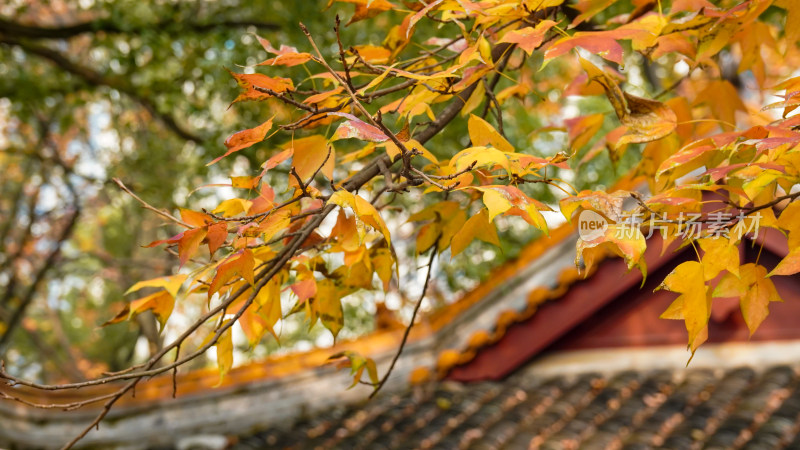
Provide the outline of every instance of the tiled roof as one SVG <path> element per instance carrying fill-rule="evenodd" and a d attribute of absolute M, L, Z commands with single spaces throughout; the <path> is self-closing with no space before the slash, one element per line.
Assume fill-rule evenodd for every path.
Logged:
<path fill-rule="evenodd" d="M 745 448 L 749 449 L 800 448 L 800 373 L 796 367 L 772 366 L 759 371 L 750 368 L 720 369 L 695 369 L 676 371 L 624 371 L 606 374 L 590 373 L 541 379 L 529 369 L 524 369 L 505 381 L 467 384 L 442 382 L 416 388 L 401 395 L 388 395 L 364 404 L 339 408 L 295 424 L 287 429 L 271 429 L 238 439 L 234 449 L 281 448 L 313 449 L 452 448 L 488 449 L 501 448 L 583 449 L 710 448 Z"/>

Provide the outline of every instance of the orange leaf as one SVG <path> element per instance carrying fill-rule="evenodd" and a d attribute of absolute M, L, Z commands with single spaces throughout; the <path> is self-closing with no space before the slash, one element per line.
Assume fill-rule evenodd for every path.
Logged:
<path fill-rule="evenodd" d="M 252 251 L 248 249 L 243 249 L 231 255 L 227 258 L 217 267 L 216 274 L 210 285 L 208 293 L 209 299 L 225 285 L 229 281 L 237 276 L 243 278 L 250 284 L 254 284 L 254 267 L 255 263 Z"/>
<path fill-rule="evenodd" d="M 240 74 L 227 70 L 236 80 L 240 87 L 246 90 L 240 94 L 232 103 L 249 100 L 254 100 L 258 101 L 273 97 L 270 93 L 258 90 L 257 88 L 261 88 L 268 89 L 276 93 L 280 93 L 295 89 L 291 79 L 276 77 L 272 78 L 262 74 Z"/>
<path fill-rule="evenodd" d="M 227 223 L 223 222 L 219 222 L 211 225 L 208 228 L 206 239 L 211 257 L 221 245 L 226 241 L 228 232 L 227 229 Z"/>
<path fill-rule="evenodd" d="M 323 136 L 315 135 L 300 139 L 296 139 L 287 143 L 285 148 L 293 152 L 293 166 L 304 183 L 308 182 L 310 177 L 318 170 L 324 175 L 330 179 L 332 179 L 335 155 L 332 147 Z M 296 186 L 297 181 L 292 176 L 290 179 L 290 186 Z M 329 158 L 328 156 L 329 148 L 331 153 Z"/>
<path fill-rule="evenodd" d="M 264 140 L 268 131 L 272 128 L 272 117 L 268 120 L 255 128 L 240 131 L 230 136 L 224 143 L 227 148 L 226 153 L 207 164 L 207 165 L 211 165 L 217 162 L 223 158 L 233 153 L 249 147 L 258 142 Z"/>
<path fill-rule="evenodd" d="M 343 117 L 349 119 L 337 127 L 333 140 L 353 138 L 374 142 L 384 142 L 390 138 L 380 129 L 357 118 L 351 114 L 338 112 L 334 112 L 328 114 Z"/>
<path fill-rule="evenodd" d="M 542 20 L 535 27 L 526 27 L 521 29 L 508 31 L 499 42 L 504 43 L 515 43 L 529 55 L 542 44 L 545 35 L 549 29 L 556 25 L 556 22 L 549 20 Z"/>

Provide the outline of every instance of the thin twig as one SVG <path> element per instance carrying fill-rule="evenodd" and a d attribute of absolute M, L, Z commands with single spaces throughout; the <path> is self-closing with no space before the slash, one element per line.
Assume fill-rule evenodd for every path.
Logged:
<path fill-rule="evenodd" d="M 377 394 L 387 381 L 393 370 L 397 361 L 402 353 L 405 346 L 419 310 L 426 293 L 431 277 L 434 259 L 437 253 L 439 237 L 432 247 L 431 254 L 428 263 L 426 277 L 424 282 L 422 291 L 413 311 L 410 322 L 406 328 L 399 347 L 387 371 L 375 387 L 374 391 L 370 394 L 369 398 L 373 398 Z"/>
<path fill-rule="evenodd" d="M 141 204 L 144 208 L 152 211 L 161 216 L 182 226 L 186 228 L 192 228 L 191 226 L 181 220 L 166 212 L 158 209 L 152 206 L 139 197 L 135 194 L 128 188 L 127 188 L 119 178 L 112 178 L 112 182 L 113 181 L 124 191 L 131 196 Z"/>

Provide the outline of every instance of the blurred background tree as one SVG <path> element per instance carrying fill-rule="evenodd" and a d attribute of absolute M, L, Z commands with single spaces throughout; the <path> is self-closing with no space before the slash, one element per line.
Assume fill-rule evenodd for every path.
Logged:
<path fill-rule="evenodd" d="M 221 174 L 239 171 L 243 175 L 257 168 L 267 155 L 265 149 L 240 154 L 209 168 L 205 164 L 223 152 L 222 140 L 235 130 L 252 127 L 271 114 L 282 114 L 273 103 L 228 110 L 229 101 L 236 96 L 236 85 L 224 68 L 252 67 L 267 58 L 254 33 L 277 44 L 302 45 L 305 39 L 296 24 L 302 20 L 326 47 L 336 43 L 324 0 L 302 2 L 174 1 L 17 0 L 0 5 L 0 259 L 0 355 L 13 373 L 50 383 L 95 377 L 105 371 L 121 370 L 157 351 L 163 340 L 153 315 L 139 315 L 136 325 L 99 326 L 124 306 L 124 292 L 133 282 L 175 272 L 176 257 L 140 245 L 170 235 L 161 226 L 162 220 L 122 191 L 110 180 L 117 177 L 149 204 L 191 208 L 214 207 L 214 189 L 192 190 L 195 185 L 230 183 Z M 536 234 L 532 227 L 507 227 L 501 253 L 488 245 L 441 268 L 433 297 L 444 301 L 486 276 L 490 268 L 515 255 Z M 542 156 L 563 150 L 566 140 L 549 141 L 519 133 L 551 124 L 552 119 L 526 114 L 527 103 L 519 101 L 506 104 L 505 132 L 515 142 L 527 142 Z M 633 150 L 615 167 L 608 158 L 596 158 L 575 172 L 576 187 L 617 177 L 638 159 Z M 281 339 L 284 348 L 303 348 L 324 342 L 321 326 L 309 331 L 300 323 L 284 322 Z M 342 338 L 370 331 L 376 322 L 361 309 L 345 304 L 346 317 Z M 428 147 L 446 156 L 467 138 L 466 127 L 455 126 L 435 138 Z M 346 28 L 345 35 L 352 43 L 379 45 L 383 35 L 361 21 Z M 273 341 L 250 354 L 258 357 L 278 350 Z M 552 195 L 543 184 L 529 194 L 545 200 Z M 180 329 L 182 307 L 179 303 L 170 325 Z M 395 292 L 391 308 L 403 309 L 403 297 Z M 414 281 L 415 268 L 401 268 L 401 276 Z M 346 18 L 352 15 L 352 6 L 336 4 Z M 350 302 L 372 302 L 376 299 L 351 296 Z M 598 111 L 608 109 L 604 101 L 596 99 Z M 414 242 L 400 247 L 412 254 Z M 435 37 L 437 29 L 417 31 Z"/>

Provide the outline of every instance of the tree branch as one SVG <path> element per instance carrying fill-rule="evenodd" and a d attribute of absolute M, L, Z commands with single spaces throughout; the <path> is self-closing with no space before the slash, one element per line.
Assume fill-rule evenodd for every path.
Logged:
<path fill-rule="evenodd" d="M 277 30 L 281 28 L 275 23 L 253 20 L 245 20 L 223 19 L 216 22 L 201 23 L 197 22 L 183 22 L 171 20 L 163 20 L 155 23 L 142 25 L 137 24 L 122 26 L 110 19 L 99 19 L 58 27 L 26 25 L 2 18 L 0 18 L 0 33 L 20 38 L 39 39 L 69 39 L 87 33 L 102 32 L 112 34 L 139 34 L 147 30 L 155 30 L 175 34 L 182 34 L 188 31 L 202 33 L 222 28 L 232 28 L 255 27 L 260 29 Z"/>
<path fill-rule="evenodd" d="M 87 67 L 78 64 L 72 61 L 59 52 L 46 47 L 28 43 L 12 37 L 0 34 L 0 43 L 19 47 L 25 51 L 48 60 L 59 68 L 80 78 L 90 85 L 103 86 L 117 90 L 125 94 L 138 103 L 154 117 L 160 121 L 169 129 L 181 138 L 201 144 L 204 139 L 179 125 L 172 116 L 158 110 L 152 100 L 136 92 L 134 88 L 120 78 L 111 78 Z"/>

